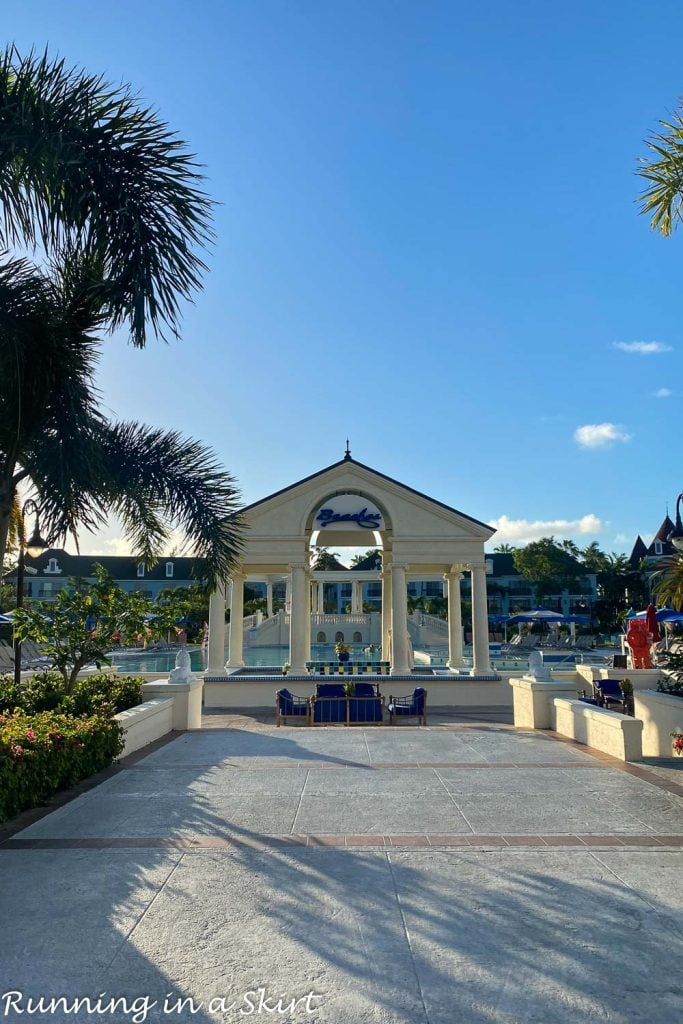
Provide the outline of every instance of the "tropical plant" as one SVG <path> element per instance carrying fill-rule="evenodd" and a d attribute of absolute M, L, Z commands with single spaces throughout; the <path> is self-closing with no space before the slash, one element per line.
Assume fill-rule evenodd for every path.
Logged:
<path fill-rule="evenodd" d="M 653 593 L 656 597 L 658 603 L 664 605 L 669 604 L 678 611 L 683 610 L 683 559 L 679 554 L 663 559 L 659 564 L 653 578 Z"/>
<path fill-rule="evenodd" d="M 552 536 L 531 543 L 513 553 L 514 565 L 518 572 L 532 583 L 540 600 L 541 595 L 575 588 L 582 571 L 576 557 L 555 542 Z"/>
<path fill-rule="evenodd" d="M 180 301 L 190 298 L 199 285 L 203 263 L 194 250 L 208 241 L 211 203 L 201 189 L 201 176 L 183 144 L 155 114 L 135 101 L 126 86 L 118 89 L 46 55 L 22 57 L 10 46 L 0 58 L 0 249 L 43 247 L 39 269 L 22 256 L 0 256 L 0 565 L 16 515 L 19 488 L 31 488 L 41 510 L 43 532 L 51 542 L 58 542 L 81 525 L 96 530 L 111 511 L 118 516 L 138 555 L 149 563 L 161 549 L 173 524 L 181 528 L 205 563 L 208 583 L 229 573 L 239 545 L 238 493 L 232 476 L 220 469 L 208 447 L 170 431 L 155 430 L 136 423 L 112 423 L 101 414 L 94 376 L 101 331 L 127 325 L 134 345 L 144 346 L 148 323 L 156 334 L 178 331 Z"/>
<path fill-rule="evenodd" d="M 337 570 L 345 568 L 338 560 L 340 555 L 336 552 L 331 552 L 325 547 L 316 548 L 316 553 L 312 568 L 315 570 Z"/>
<path fill-rule="evenodd" d="M 510 554 L 514 552 L 515 548 L 508 543 L 502 543 L 495 547 L 494 548 L 494 553 L 501 553 Z"/>
<path fill-rule="evenodd" d="M 369 564 L 365 568 L 370 569 L 381 570 L 382 566 L 382 553 L 380 549 L 372 548 L 362 553 L 355 554 L 351 559 L 350 563 L 351 567 L 358 565 L 368 560 Z"/>
<path fill-rule="evenodd" d="M 117 87 L 47 54 L 22 56 L 13 45 L 0 54 L 0 140 L 0 246 L 26 248 L 41 243 L 50 258 L 74 249 L 92 259 L 100 268 L 96 301 L 112 329 L 127 324 L 133 344 L 144 347 L 148 322 L 157 334 L 166 327 L 177 336 L 180 301 L 190 299 L 199 286 L 204 264 L 197 253 L 212 237 L 210 222 L 212 203 L 202 188 L 203 178 L 187 147 L 152 110 L 143 106 L 125 85 Z"/>
<path fill-rule="evenodd" d="M 96 583 L 91 583 L 82 579 L 71 580 L 69 586 L 61 590 L 53 602 L 36 603 L 17 612 L 15 616 L 15 635 L 20 641 L 31 640 L 42 645 L 45 655 L 51 658 L 56 670 L 62 675 L 65 693 L 70 694 L 73 690 L 80 671 L 89 664 L 108 664 L 107 653 L 119 638 L 128 643 L 135 642 L 140 636 L 155 637 L 164 626 L 163 619 L 152 616 L 152 602 L 139 592 L 128 593 L 118 586 L 102 566 L 95 564 Z"/>
<path fill-rule="evenodd" d="M 642 202 L 640 213 L 650 216 L 651 227 L 665 236 L 669 236 L 682 219 L 683 206 L 683 107 L 674 113 L 669 120 L 659 120 L 661 131 L 655 132 L 645 141 L 650 153 L 649 157 L 641 160 L 637 172 L 647 183 L 639 197 Z"/>

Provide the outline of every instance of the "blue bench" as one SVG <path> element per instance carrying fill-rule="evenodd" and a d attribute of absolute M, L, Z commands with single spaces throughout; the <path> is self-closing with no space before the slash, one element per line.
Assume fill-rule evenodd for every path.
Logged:
<path fill-rule="evenodd" d="M 379 684 L 360 682 L 354 684 L 334 683 L 318 683 L 316 689 L 316 693 L 311 700 L 311 724 L 384 724 L 384 700 L 379 691 Z"/>

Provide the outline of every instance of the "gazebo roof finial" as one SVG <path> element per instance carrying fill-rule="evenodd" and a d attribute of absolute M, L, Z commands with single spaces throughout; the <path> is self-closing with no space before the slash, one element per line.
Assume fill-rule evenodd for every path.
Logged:
<path fill-rule="evenodd" d="M 346 442 L 346 447 L 344 456 L 344 460 L 349 460 L 352 458 L 351 453 L 349 446 L 349 440 L 347 437 Z"/>

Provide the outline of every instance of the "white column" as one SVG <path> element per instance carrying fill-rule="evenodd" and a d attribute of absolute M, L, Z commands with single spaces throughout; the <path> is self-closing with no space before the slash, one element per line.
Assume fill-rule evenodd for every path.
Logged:
<path fill-rule="evenodd" d="M 460 668 L 464 665 L 463 652 L 463 642 L 460 582 L 462 578 L 462 574 L 456 571 L 449 571 L 444 576 L 447 591 L 448 609 L 448 620 L 449 652 L 448 667 L 454 669 Z"/>
<path fill-rule="evenodd" d="M 410 673 L 407 616 L 407 600 L 406 567 L 404 563 L 391 562 L 392 618 L 392 660 L 391 674 L 406 674 Z"/>
<path fill-rule="evenodd" d="M 358 614 L 362 613 L 362 586 L 360 580 L 353 580 L 352 585 L 352 614 Z"/>
<path fill-rule="evenodd" d="M 381 624 L 382 638 L 382 651 L 381 660 L 387 661 L 391 661 L 391 612 L 392 608 L 391 597 L 391 574 L 388 568 L 384 568 L 381 575 L 382 585 L 382 620 Z"/>
<path fill-rule="evenodd" d="M 486 569 L 485 562 L 475 563 L 470 564 L 471 574 L 472 607 L 473 659 L 472 674 L 491 674 L 488 638 L 488 613 L 487 602 Z"/>
<path fill-rule="evenodd" d="M 317 586 L 317 610 L 320 615 L 324 614 L 324 581 L 318 581 Z"/>
<path fill-rule="evenodd" d="M 268 577 L 266 581 L 266 589 L 267 615 L 269 619 L 273 617 L 273 583 L 272 578 Z"/>
<path fill-rule="evenodd" d="M 226 597 L 224 581 L 219 581 L 214 592 L 210 595 L 209 616 L 208 663 L 206 674 L 211 675 L 224 675 L 225 623 Z"/>
<path fill-rule="evenodd" d="M 305 635 L 306 661 L 310 660 L 311 640 L 311 623 L 312 601 L 312 584 L 310 575 L 310 571 L 306 570 L 306 587 L 305 591 L 306 595 L 305 618 Z"/>
<path fill-rule="evenodd" d="M 232 586 L 231 611 L 229 633 L 229 659 L 225 669 L 231 672 L 243 667 L 243 622 L 244 616 L 243 612 L 244 594 L 244 576 L 240 571 L 232 574 Z"/>
<path fill-rule="evenodd" d="M 285 601 L 285 614 L 291 614 L 291 601 L 292 585 L 291 574 L 286 578 Z"/>
<path fill-rule="evenodd" d="M 291 600 L 290 623 L 290 651 L 289 658 L 291 675 L 303 675 L 306 671 L 305 663 L 309 658 L 310 653 L 306 649 L 306 617 L 308 610 L 308 603 L 306 599 L 308 586 L 305 563 L 291 564 Z"/>

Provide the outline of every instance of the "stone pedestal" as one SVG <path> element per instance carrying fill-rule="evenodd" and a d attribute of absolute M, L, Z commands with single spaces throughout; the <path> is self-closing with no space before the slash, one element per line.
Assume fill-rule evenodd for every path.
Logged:
<path fill-rule="evenodd" d="M 577 682 L 546 682 L 523 678 L 510 678 L 509 683 L 513 691 L 514 723 L 516 727 L 535 729 L 554 729 L 554 711 L 553 702 L 555 698 L 563 698 L 576 699 L 580 687 Z"/>
<path fill-rule="evenodd" d="M 162 680 L 142 684 L 142 689 L 145 700 L 149 700 L 156 697 L 173 698 L 173 729 L 179 731 L 201 728 L 203 684 L 203 679 L 193 679 L 189 682 L 175 683 Z"/>

